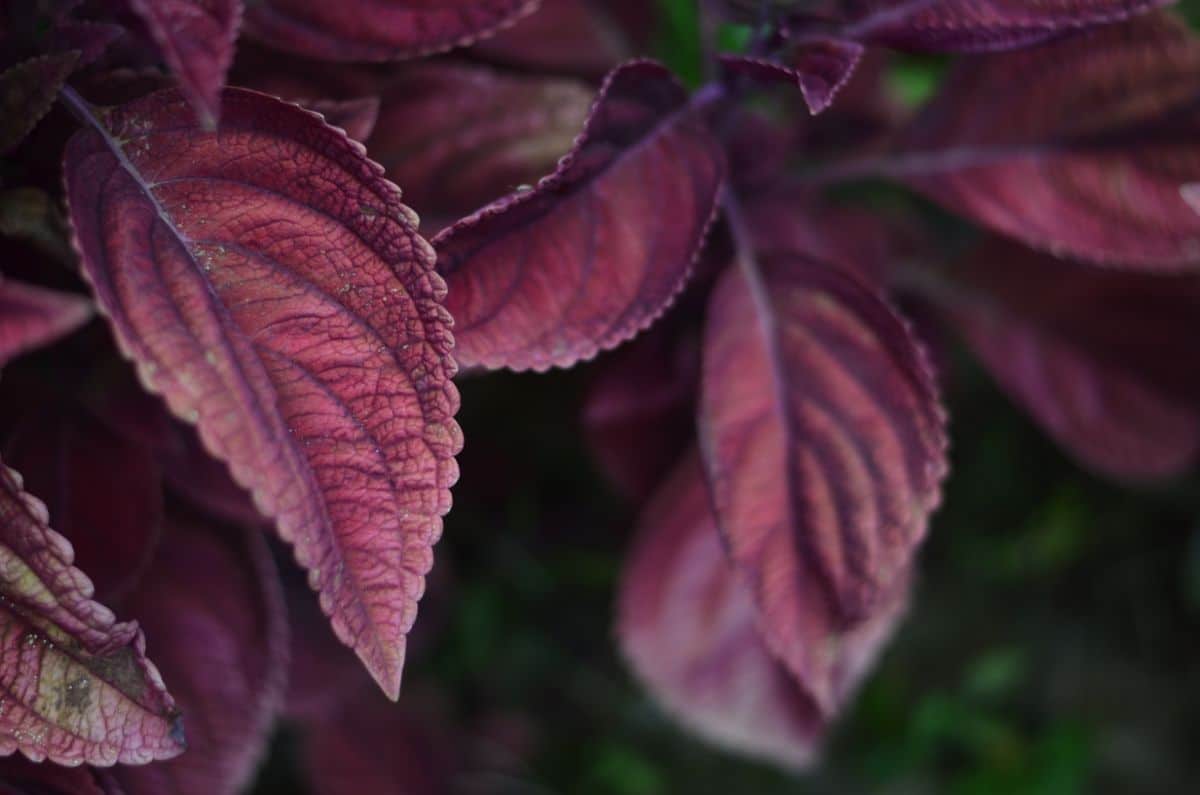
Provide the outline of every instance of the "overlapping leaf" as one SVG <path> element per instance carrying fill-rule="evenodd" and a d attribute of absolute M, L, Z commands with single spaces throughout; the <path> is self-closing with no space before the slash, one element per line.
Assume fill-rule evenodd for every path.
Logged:
<path fill-rule="evenodd" d="M 275 48 L 315 58 L 338 61 L 383 61 L 418 56 L 469 44 L 506 26 L 537 9 L 540 0 L 459 0 L 449 3 L 439 0 L 343 0 L 331 3 L 326 0 L 257 0 L 246 5 L 245 29 L 248 34 Z"/>
<path fill-rule="evenodd" d="M 430 234 L 523 185 L 529 185 L 554 168 L 558 160 L 568 152 L 585 121 L 591 101 L 590 91 L 580 84 L 564 80 L 504 76 L 489 68 L 446 64 L 426 64 L 400 72 L 384 89 L 380 116 L 374 133 L 368 141 L 368 150 L 385 168 L 390 177 L 404 188 L 406 200 L 421 210 L 424 233 Z"/>
<path fill-rule="evenodd" d="M 768 643 L 807 688 L 822 714 L 830 714 L 841 696 L 826 648 L 853 628 L 865 626 L 893 608 L 903 594 L 916 547 L 925 534 L 927 518 L 938 502 L 940 480 L 946 470 L 944 420 L 925 357 L 907 328 L 871 289 L 843 269 L 794 256 L 757 261 L 744 250 L 713 293 L 707 318 L 700 414 L 701 443 L 719 524 L 735 564 L 749 579 Z"/>
<path fill-rule="evenodd" d="M 203 126 L 213 128 L 218 120 L 221 90 L 234 55 L 234 48 L 242 13 L 242 0 L 130 0 L 131 7 L 141 18 L 157 44 L 165 61 L 175 75 L 183 92 L 196 109 Z"/>
<path fill-rule="evenodd" d="M 437 235 L 438 265 L 450 287 L 448 306 L 456 321 L 459 360 L 462 364 L 537 370 L 570 365 L 630 338 L 659 315 L 679 291 L 704 238 L 724 172 L 722 152 L 682 88 L 661 65 L 638 60 L 615 70 L 605 81 L 581 137 L 556 170 L 533 188 L 500 200 Z"/>
<path fill-rule="evenodd" d="M 111 765 L 117 762 L 137 764 L 174 757 L 185 748 L 176 709 L 155 668 L 146 658 L 144 637 L 135 624 L 118 623 L 110 610 L 92 599 L 93 584 L 73 563 L 72 545 L 47 525 L 46 507 L 24 491 L 19 475 L 0 464 L 0 666 L 0 756 L 19 751 L 36 762 L 45 759 L 61 764 Z"/>
<path fill-rule="evenodd" d="M 448 313 L 440 306 L 445 286 L 433 270 L 433 252 L 414 229 L 416 219 L 359 145 L 305 110 L 253 92 L 229 89 L 224 98 L 220 134 L 200 130 L 179 92 L 164 91 L 123 107 L 98 112 L 69 145 L 65 163 L 71 216 L 87 275 L 123 349 L 134 359 L 144 384 L 163 395 L 175 413 L 197 424 L 206 447 L 223 459 L 294 548 L 340 639 L 353 647 L 388 695 L 397 694 L 405 646 L 457 471 L 453 457 L 460 447 Z"/>
<path fill-rule="evenodd" d="M 91 303 L 82 297 L 6 280 L 0 280 L 0 366 L 19 355 L 50 343 L 75 330 L 92 317 Z"/>
<path fill-rule="evenodd" d="M 760 81 L 792 83 L 800 90 L 810 111 L 815 116 L 829 107 L 838 93 L 851 78 L 864 52 L 862 45 L 850 40 L 824 37 L 816 37 L 799 45 L 786 61 L 771 60 L 746 56 L 722 56 L 721 65 L 730 73 L 743 74 Z"/>
<path fill-rule="evenodd" d="M 615 3 L 610 0 L 543 0 L 540 10 L 507 29 L 475 45 L 471 53 L 491 61 L 534 69 L 544 72 L 600 76 L 631 55 L 631 43 L 618 21 L 623 11 L 634 3 Z"/>
<path fill-rule="evenodd" d="M 1049 434 L 1085 465 L 1113 478 L 1137 481 L 1178 474 L 1197 460 L 1200 448 L 1200 379 L 1187 365 L 1200 329 L 1200 279 L 1194 276 L 1165 276 L 1101 271 L 1035 253 L 1012 243 L 996 242 L 947 274 L 955 288 L 936 293 L 973 350 L 1005 389 L 1036 418 Z"/>
<path fill-rule="evenodd" d="M 7 152 L 23 140 L 52 107 L 58 91 L 74 69 L 80 53 L 74 51 L 32 58 L 15 65 L 0 73 L 0 153 Z"/>
<path fill-rule="evenodd" d="M 1166 16 L 1155 15 L 1016 53 L 991 55 L 961 62 L 940 94 L 909 132 L 894 172 L 947 207 L 1036 248 L 1099 263 L 1143 269 L 1174 270 L 1200 266 L 1200 217 L 1180 193 L 1183 187 L 1200 179 L 1200 158 L 1195 145 L 1200 127 L 1200 42 L 1182 24 Z"/>

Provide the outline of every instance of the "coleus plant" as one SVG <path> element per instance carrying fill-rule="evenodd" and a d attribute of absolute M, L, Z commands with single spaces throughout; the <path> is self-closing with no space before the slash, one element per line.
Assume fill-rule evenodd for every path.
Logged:
<path fill-rule="evenodd" d="M 0 282 L 3 460 L 0 482 L 0 751 L 0 787 L 12 792 L 235 792 L 244 786 L 279 714 L 310 725 L 313 785 L 319 792 L 440 791 L 451 759 L 416 714 L 385 709 L 323 637 L 308 596 L 282 588 L 263 531 L 289 543 L 325 618 L 389 698 L 398 698 L 406 647 L 458 472 L 457 373 L 574 367 L 638 337 L 597 362 L 583 420 L 599 461 L 643 512 L 619 596 L 619 637 L 631 669 L 668 711 L 709 741 L 790 767 L 804 766 L 905 612 L 922 541 L 947 471 L 946 423 L 933 362 L 953 328 L 1000 384 L 1080 464 L 1123 483 L 1183 473 L 1200 450 L 1200 371 L 1188 365 L 1200 316 L 1200 40 L 1153 0 L 719 2 L 703 13 L 749 35 L 741 52 L 707 55 L 709 80 L 691 92 L 661 64 L 636 56 L 651 13 L 641 4 L 554 0 L 342 0 L 12 0 L 3 7 L 4 282 Z M 935 97 L 914 111 L 885 90 L 890 49 L 956 54 Z M 967 220 L 960 225 L 913 202 L 856 202 L 847 182 L 885 179 Z M 429 754 L 363 751 L 389 738 Z"/>

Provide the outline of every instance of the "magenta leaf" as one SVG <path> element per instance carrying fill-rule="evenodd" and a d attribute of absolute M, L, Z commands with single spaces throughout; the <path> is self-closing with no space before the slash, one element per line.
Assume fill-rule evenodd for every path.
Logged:
<path fill-rule="evenodd" d="M 457 357 L 461 364 L 542 370 L 555 366 L 566 367 L 629 339 L 659 316 L 679 292 L 704 239 L 724 176 L 723 153 L 683 90 L 666 69 L 650 61 L 635 61 L 618 68 L 606 79 L 580 138 L 555 171 L 532 188 L 501 199 L 440 233 L 434 240 L 440 269 L 450 289 L 447 305 L 456 321 Z"/>
<path fill-rule="evenodd" d="M 812 637 L 835 638 L 869 623 L 899 599 L 929 516 L 938 503 L 940 481 L 946 471 L 944 417 L 925 356 L 908 329 L 875 292 L 845 270 L 796 256 L 757 260 L 744 250 L 713 293 L 707 321 L 699 418 L 701 443 L 719 524 L 734 562 L 750 581 L 768 644 L 806 686 L 823 715 L 835 709 L 839 695 L 829 658 Z"/>
<path fill-rule="evenodd" d="M 864 47 L 856 42 L 836 38 L 818 37 L 804 42 L 798 46 L 785 62 L 745 56 L 721 56 L 721 65 L 727 72 L 744 75 L 762 82 L 781 82 L 794 84 L 799 88 L 811 113 L 815 115 L 827 109 L 852 76 L 864 52 Z"/>
<path fill-rule="evenodd" d="M 53 342 L 82 326 L 92 315 L 92 304 L 83 297 L 10 281 L 0 281 L 0 365 L 5 364 L 15 357 Z"/>
<path fill-rule="evenodd" d="M 973 52 L 1019 48 L 1088 27 L 1113 23 L 1169 3 L 1174 0 L 1002 0 L 845 0 L 844 5 L 852 20 L 840 33 L 862 41 L 916 51 L 953 52 Z"/>
<path fill-rule="evenodd" d="M 543 0 L 540 10 L 506 29 L 472 47 L 471 53 L 491 61 L 546 72 L 598 77 L 632 55 L 631 42 L 619 23 L 622 9 L 614 9 L 614 0 Z"/>
<path fill-rule="evenodd" d="M 698 455 L 690 453 L 661 487 L 641 516 L 637 540 L 629 557 L 620 590 L 618 635 L 625 658 L 646 687 L 671 715 L 711 743 L 790 768 L 802 768 L 811 762 L 831 718 L 813 699 L 811 682 L 796 679 L 768 648 L 759 631 L 754 598 L 725 555 L 712 511 Z M 814 689 L 836 691 L 841 699 L 847 697 L 869 666 L 904 608 L 902 598 L 858 629 L 834 639 L 817 634 L 807 641 L 832 650 L 828 681 Z"/>
<path fill-rule="evenodd" d="M 378 119 L 380 108 L 380 99 L 376 97 L 363 97 L 349 100 L 317 100 L 299 103 L 324 116 L 326 122 L 344 130 L 351 139 L 365 143 L 370 138 Z"/>
<path fill-rule="evenodd" d="M 269 730 L 281 704 L 288 662 L 287 622 L 278 576 L 263 537 L 259 532 L 209 526 L 172 516 L 152 569 L 128 605 L 139 618 L 153 642 L 164 677 L 169 681 L 187 720 L 189 747 L 187 753 L 166 763 L 114 771 L 126 795 L 234 795 L 242 791 L 265 749 Z"/>
<path fill-rule="evenodd" d="M 402 71 L 384 87 L 380 117 L 367 149 L 386 169 L 389 177 L 404 187 L 406 200 L 421 208 L 423 229 L 428 235 L 524 185 L 533 184 L 567 154 L 586 119 L 592 94 L 585 86 L 571 81 L 505 76 L 489 68 L 437 63 L 419 65 Z"/>
<path fill-rule="evenodd" d="M 384 61 L 420 56 L 466 45 L 492 34 L 536 10 L 541 0 L 459 0 L 449 3 L 439 0 L 343 0 L 331 3 L 326 0 L 256 0 L 247 4 L 244 28 L 247 34 L 274 48 L 314 58 L 337 61 Z"/>
<path fill-rule="evenodd" d="M 399 191 L 353 141 L 309 111 L 253 92 L 231 89 L 225 93 L 220 134 L 199 129 L 179 92 L 163 91 L 126 106 L 97 112 L 77 108 L 93 125 L 69 142 L 65 165 L 71 218 L 87 275 L 124 351 L 136 362 L 142 381 L 184 419 L 197 423 L 205 447 L 223 460 L 294 549 L 340 639 L 355 649 L 387 694 L 397 696 L 405 645 L 458 471 L 453 458 L 461 446 L 448 314 L 440 303 L 446 288 L 433 270 L 434 252 L 415 230 L 415 216 L 399 199 Z"/>
<path fill-rule="evenodd" d="M 184 94 L 194 107 L 204 127 L 214 128 L 219 118 L 221 92 L 232 60 L 242 14 L 242 0 L 130 0 L 131 8 L 144 22 L 167 64 L 175 75 Z"/>
<path fill-rule="evenodd" d="M 146 658 L 144 636 L 134 623 L 118 623 L 110 610 L 92 599 L 93 584 L 73 563 L 72 544 L 48 527 L 45 506 L 23 490 L 20 476 L 0 464 L 0 676 L 0 757 L 19 751 L 34 762 L 46 759 L 59 764 L 139 764 L 172 757 L 183 751 L 184 743 L 178 713 L 154 666 Z"/>
<path fill-rule="evenodd" d="M 80 53 L 72 51 L 32 58 L 12 66 L 0 73 L 0 153 L 7 152 L 19 144 L 32 131 L 53 105 L 58 91 L 74 69 Z"/>
<path fill-rule="evenodd" d="M 1137 482 L 1180 474 L 1200 457 L 1200 380 L 1181 367 L 1200 329 L 1200 281 L 1194 276 L 1167 276 L 1105 271 L 1035 253 L 1011 243 L 997 241 L 948 274 L 956 288 L 940 295 L 954 324 L 1000 385 L 1044 427 L 1049 435 L 1087 467 L 1111 478 Z"/>
<path fill-rule="evenodd" d="M 1032 50 L 967 59 L 951 75 L 939 96 L 910 130 L 894 173 L 952 210 L 1036 248 L 1097 263 L 1150 270 L 1169 271 L 1200 266 L 1200 217 L 1188 204 L 1180 189 L 1200 178 L 1200 159 L 1192 156 L 1200 127 L 1200 42 L 1182 24 L 1166 16 L 1155 15 L 1047 44 Z M 1013 86 L 1029 87 L 1017 100 Z"/>

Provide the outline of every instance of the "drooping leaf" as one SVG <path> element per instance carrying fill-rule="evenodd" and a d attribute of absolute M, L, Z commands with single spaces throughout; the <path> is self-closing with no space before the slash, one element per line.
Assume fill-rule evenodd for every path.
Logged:
<path fill-rule="evenodd" d="M 455 355 L 462 364 L 537 370 L 567 366 L 627 340 L 656 319 L 683 286 L 711 219 L 724 172 L 723 154 L 684 91 L 660 64 L 637 60 L 618 68 L 606 79 L 580 138 L 555 171 L 531 189 L 503 198 L 440 233 L 434 240 L 439 268 L 449 283 L 448 307 L 455 318 L 458 344 Z"/>
<path fill-rule="evenodd" d="M 735 565 L 749 579 L 768 644 L 805 686 L 823 714 L 831 713 L 840 697 L 829 657 L 812 638 L 836 639 L 890 610 L 903 593 L 916 548 L 925 533 L 928 516 L 938 503 L 940 481 L 946 470 L 944 416 L 925 357 L 907 327 L 873 291 L 844 269 L 796 256 L 757 260 L 744 250 L 713 292 L 707 320 L 699 419 L 701 444 L 720 527 Z"/>
<path fill-rule="evenodd" d="M 1172 0 L 954 0 L 845 0 L 843 9 L 851 21 L 839 33 L 862 41 L 910 50 L 942 52 L 971 52 L 1014 49 L 1092 26 L 1114 23 L 1174 1 Z"/>
<path fill-rule="evenodd" d="M 504 76 L 489 68 L 446 64 L 425 64 L 400 72 L 384 89 L 379 122 L 367 143 L 369 152 L 386 168 L 389 177 L 404 187 L 406 200 L 421 209 L 423 230 L 428 235 L 553 170 L 558 160 L 569 151 L 587 117 L 592 95 L 584 86 L 571 81 Z"/>
<path fill-rule="evenodd" d="M 53 342 L 79 328 L 92 316 L 91 303 L 83 297 L 10 281 L 4 279 L 0 284 L 0 366 L 17 356 Z"/>
<path fill-rule="evenodd" d="M 640 519 L 637 539 L 627 562 L 620 591 L 618 635 L 625 658 L 650 692 L 672 716 L 707 740 L 732 751 L 759 757 L 790 768 L 802 768 L 811 762 L 831 717 L 816 705 L 808 682 L 795 680 L 785 665 L 773 656 L 759 631 L 754 598 L 723 551 L 698 455 L 692 452 L 683 460 L 657 492 Z M 812 635 L 806 640 L 831 651 L 830 683 L 820 685 L 846 698 L 868 667 L 904 607 L 901 599 L 861 628 L 836 639 Z"/>
<path fill-rule="evenodd" d="M 169 681 L 187 720 L 189 747 L 186 754 L 168 762 L 136 768 L 121 768 L 114 773 L 127 795 L 234 795 L 242 791 L 266 747 L 269 730 L 281 704 L 288 663 L 288 632 L 279 578 L 261 533 L 209 525 L 175 516 L 168 519 L 168 528 L 152 569 L 129 603 L 129 610 L 138 616 L 155 646 L 164 677 Z"/>
<path fill-rule="evenodd" d="M 300 103 L 323 115 L 327 123 L 344 129 L 348 136 L 356 141 L 365 142 L 369 139 L 377 123 L 380 107 L 379 97 L 368 96 L 349 100 L 318 100 Z"/>
<path fill-rule="evenodd" d="M 996 241 L 945 274 L 952 289 L 933 292 L 975 353 L 1013 399 L 1027 409 L 1057 442 L 1087 467 L 1119 480 L 1141 481 L 1178 474 L 1200 458 L 1200 379 L 1186 364 L 1200 329 L 1200 279 L 1192 275 L 1170 276 L 1102 271 L 1030 251 L 1013 243 Z"/>
<path fill-rule="evenodd" d="M 908 133 L 894 173 L 950 209 L 1036 248 L 1102 264 L 1167 271 L 1200 267 L 1200 216 L 1188 205 L 1180 189 L 1200 178 L 1200 159 L 1195 144 L 1200 128 L 1200 40 L 1174 19 L 1156 15 L 1018 52 L 985 56 L 961 62 L 937 97 Z"/>
<path fill-rule="evenodd" d="M 69 143 L 65 163 L 71 217 L 87 275 L 124 351 L 136 362 L 142 381 L 184 419 L 195 422 L 206 447 L 225 462 L 294 549 L 340 639 L 354 648 L 388 695 L 397 695 L 405 647 L 457 471 L 453 456 L 461 446 L 448 315 L 441 305 L 445 285 L 433 270 L 433 251 L 415 231 L 415 216 L 359 145 L 308 111 L 254 92 L 227 90 L 219 135 L 199 129 L 179 92 L 163 91 L 126 106 L 91 114 L 90 126 Z"/>
<path fill-rule="evenodd" d="M 747 56 L 726 55 L 721 57 L 722 67 L 729 73 L 742 74 L 762 82 L 781 82 L 793 84 L 800 90 L 810 111 L 814 116 L 829 108 L 838 93 L 850 80 L 864 52 L 863 46 L 857 42 L 834 38 L 820 37 L 806 41 L 797 47 L 785 61 L 772 60 Z"/>
<path fill-rule="evenodd" d="M 541 0 L 460 0 L 450 3 L 439 0 L 343 0 L 334 4 L 323 0 L 256 0 L 247 4 L 244 27 L 247 34 L 277 49 L 320 59 L 338 61 L 385 61 L 419 56 L 467 45 L 513 23 L 536 10 Z"/>
<path fill-rule="evenodd" d="M 7 152 L 19 144 L 28 135 L 51 108 L 59 90 L 74 69 L 78 60 L 79 53 L 74 51 L 35 57 L 12 66 L 0 73 L 0 153 Z"/>
<path fill-rule="evenodd" d="M 235 43 L 242 14 L 242 0 L 130 0 L 131 9 L 142 19 L 171 70 L 175 75 L 182 91 L 194 107 L 204 128 L 213 128 L 219 119 L 220 97 L 228 70 L 233 60 Z"/>
<path fill-rule="evenodd" d="M 631 42 L 617 19 L 623 9 L 614 9 L 612 0 L 543 0 L 541 8 L 512 27 L 476 44 L 470 53 L 490 61 L 518 66 L 541 72 L 599 77 L 632 55 Z"/>
<path fill-rule="evenodd" d="M 183 751 L 184 743 L 177 710 L 157 671 L 145 656 L 145 640 L 135 623 L 117 623 L 111 610 L 92 599 L 93 584 L 74 564 L 71 544 L 48 526 L 45 506 L 24 491 L 19 475 L 0 464 L 0 676 L 0 757 L 19 751 L 31 760 L 70 765 L 140 764 L 172 757 Z"/>

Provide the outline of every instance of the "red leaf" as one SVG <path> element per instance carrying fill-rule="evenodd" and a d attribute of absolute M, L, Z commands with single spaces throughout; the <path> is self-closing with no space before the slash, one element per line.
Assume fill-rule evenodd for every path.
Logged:
<path fill-rule="evenodd" d="M 368 150 L 386 169 L 389 177 L 404 187 L 406 199 L 421 210 L 426 233 L 432 232 L 546 174 L 568 150 L 586 119 L 591 93 L 580 84 L 569 81 L 504 76 L 489 68 L 433 63 L 404 70 L 385 85 L 379 122 L 368 143 Z"/>
<path fill-rule="evenodd" d="M 820 114 L 831 105 L 835 97 L 851 78 L 864 52 L 863 46 L 855 42 L 840 39 L 820 37 L 806 41 L 797 47 L 786 62 L 743 56 L 721 55 L 721 65 L 727 72 L 744 75 L 762 82 L 781 82 L 794 84 L 801 92 L 812 115 Z"/>
<path fill-rule="evenodd" d="M 144 636 L 134 623 L 117 623 L 111 611 L 92 599 L 93 584 L 74 564 L 71 544 L 47 526 L 46 507 L 23 490 L 19 475 L 0 464 L 0 604 L 0 757 L 19 751 L 35 762 L 47 759 L 60 764 L 137 764 L 174 757 L 185 748 L 173 702 L 153 665 L 146 658 Z"/>
<path fill-rule="evenodd" d="M 470 52 L 489 60 L 542 72 L 573 74 L 584 76 L 600 76 L 633 54 L 630 41 L 617 21 L 622 9 L 614 10 L 612 0 L 543 0 L 541 8 L 512 27 L 475 45 Z"/>
<path fill-rule="evenodd" d="M 875 619 L 836 640 L 822 635 L 806 638 L 809 643 L 834 650 L 827 683 L 798 682 L 770 652 L 758 630 L 754 599 L 724 555 L 697 454 L 690 453 L 656 494 L 639 521 L 638 538 L 628 560 L 620 592 L 618 633 L 623 653 L 638 676 L 669 713 L 710 742 L 791 768 L 809 765 L 830 721 L 813 699 L 810 689 L 835 691 L 844 698 L 863 675 L 901 613 L 904 601 L 894 602 Z"/>
<path fill-rule="evenodd" d="M 51 108 L 59 90 L 76 66 L 80 53 L 72 51 L 33 58 L 17 64 L 0 73 L 0 153 L 5 153 L 19 144 L 35 127 Z"/>
<path fill-rule="evenodd" d="M 737 266 L 729 270 L 713 292 L 707 321 L 700 414 L 700 437 L 719 522 L 734 561 L 750 580 L 768 643 L 805 685 L 824 714 L 830 713 L 840 697 L 829 659 L 812 637 L 838 637 L 889 610 L 903 590 L 916 547 L 925 534 L 927 518 L 938 503 L 940 481 L 946 471 L 944 417 L 925 357 L 906 326 L 873 291 L 844 270 L 794 256 L 756 262 L 743 251 Z"/>
<path fill-rule="evenodd" d="M 952 319 L 980 359 L 1014 400 L 1023 405 L 1057 442 L 1089 468 L 1119 480 L 1141 481 L 1179 474 L 1195 462 L 1200 452 L 1200 378 L 1179 374 L 1181 361 L 1188 361 L 1200 328 L 1200 281 L 1194 276 L 1168 276 L 1100 271 L 1033 252 L 998 240 L 948 275 L 956 287 L 942 296 Z"/>
<path fill-rule="evenodd" d="M 496 32 L 537 9 L 541 0 L 463 0 L 449 4 L 441 0 L 342 0 L 338 2 L 323 0 L 256 0 L 246 8 L 245 29 L 247 34 L 275 48 L 315 58 L 338 61 L 385 61 L 424 55 L 466 45 Z"/>
<path fill-rule="evenodd" d="M 91 303 L 83 297 L 10 281 L 0 281 L 0 365 L 5 364 L 15 357 L 53 342 L 79 328 L 92 316 Z"/>
<path fill-rule="evenodd" d="M 1036 248 L 1103 264 L 1168 271 L 1200 266 L 1200 216 L 1187 203 L 1180 189 L 1200 178 L 1200 159 L 1195 154 L 1200 118 L 1195 99 L 1200 92 L 1200 42 L 1181 24 L 1168 17 L 1155 15 L 1025 51 L 966 60 L 951 75 L 941 93 L 909 132 L 897 174 L 950 209 Z"/>
<path fill-rule="evenodd" d="M 678 294 L 704 239 L 724 173 L 723 154 L 684 91 L 665 68 L 650 61 L 635 61 L 618 68 L 606 79 L 583 132 L 570 153 L 536 187 L 498 201 L 439 234 L 434 241 L 450 291 L 447 305 L 457 322 L 457 360 L 466 365 L 543 370 L 553 366 L 565 367 L 625 341 L 654 321 Z"/>
<path fill-rule="evenodd" d="M 242 0 L 129 0 L 133 11 L 141 17 L 162 54 L 165 61 L 178 80 L 181 90 L 195 109 L 204 128 L 214 128 L 219 118 L 221 94 L 232 59 L 242 15 Z"/>
<path fill-rule="evenodd" d="M 358 145 L 308 111 L 253 92 L 229 89 L 225 96 L 220 134 L 199 130 L 179 93 L 170 90 L 100 114 L 69 144 L 65 161 L 70 209 L 85 272 L 122 345 L 150 389 L 163 395 L 176 415 L 197 423 L 205 446 L 224 461 L 294 548 L 340 639 L 353 647 L 390 697 L 398 693 L 406 633 L 411 627 L 457 470 L 453 459 L 462 437 L 452 418 L 457 406 L 448 315 L 440 304 L 445 286 L 433 270 L 433 252 L 414 230 L 415 217 Z"/>
<path fill-rule="evenodd" d="M 281 704 L 288 661 L 287 621 L 278 576 L 263 537 L 257 532 L 211 526 L 173 518 L 151 571 L 129 603 L 152 639 L 162 671 L 177 696 L 187 723 L 189 743 L 188 753 L 170 762 L 136 768 L 122 768 L 114 772 L 127 795 L 232 795 L 242 791 L 265 749 L 271 725 Z"/>

